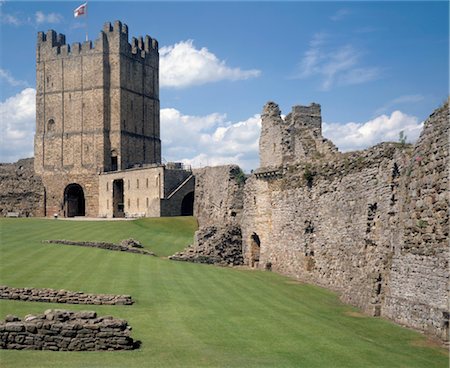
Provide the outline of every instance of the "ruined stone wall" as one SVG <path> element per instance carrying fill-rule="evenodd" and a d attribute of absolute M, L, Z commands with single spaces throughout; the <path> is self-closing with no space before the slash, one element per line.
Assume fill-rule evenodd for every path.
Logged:
<path fill-rule="evenodd" d="M 47 288 L 17 288 L 0 285 L 0 299 L 42 302 L 59 303 L 82 304 L 105 305 L 130 305 L 134 303 L 133 298 L 129 295 L 99 294 L 93 294 L 63 290 L 59 290 Z"/>
<path fill-rule="evenodd" d="M 256 261 L 261 269 L 270 263 L 272 270 L 341 291 L 344 300 L 358 306 L 373 315 L 379 315 L 390 259 L 390 252 L 394 244 L 395 225 L 390 218 L 399 212 L 397 201 L 392 201 L 392 186 L 399 180 L 394 164 L 400 171 L 407 156 L 392 144 L 383 144 L 356 155 L 345 155 L 329 163 L 301 164 L 285 169 L 282 178 L 273 180 L 261 179 L 254 176 L 249 179 L 245 191 L 243 226 L 244 251 L 248 265 Z M 259 250 L 254 243 L 255 236 L 259 241 Z"/>
<path fill-rule="evenodd" d="M 224 166 L 208 167 L 192 170 L 195 177 L 195 188 L 194 215 L 197 219 L 200 227 L 212 225 L 216 225 L 239 224 L 241 219 L 243 207 L 243 188 L 245 179 L 241 170 L 237 165 L 225 165 Z"/>
<path fill-rule="evenodd" d="M 115 319 L 110 316 L 98 317 L 94 311 L 75 312 L 64 310 L 47 310 L 42 315 L 28 315 L 22 320 L 16 316 L 8 315 L 5 320 L 0 322 L 0 349 L 29 350 L 78 351 L 113 350 L 130 350 L 136 347 L 130 335 L 130 328 L 125 320 Z"/>
<path fill-rule="evenodd" d="M 44 216 L 44 210 L 45 190 L 40 177 L 34 173 L 34 160 L 30 158 L 20 160 L 15 163 L 8 163 L 0 164 L 0 210 L 1 216 L 6 216 L 12 212 L 24 217 L 31 216 Z"/>
<path fill-rule="evenodd" d="M 339 291 L 343 300 L 373 315 L 383 315 L 409 326 L 424 330 L 446 340 L 445 331 L 448 327 L 447 287 L 448 281 L 448 178 L 448 105 L 435 112 L 430 118 L 413 152 L 411 147 L 395 143 L 381 144 L 365 151 L 345 154 L 335 153 L 326 159 L 304 160 L 278 167 L 277 175 L 265 175 L 264 168 L 259 169 L 246 181 L 242 222 L 243 248 L 246 264 L 262 268 L 269 266 L 275 271 Z"/>
<path fill-rule="evenodd" d="M 434 112 L 425 123 L 425 127 L 414 149 L 413 155 L 401 184 L 401 226 L 397 229 L 402 232 L 402 241 L 395 248 L 389 275 L 389 282 L 383 310 L 384 315 L 400 323 L 432 333 L 448 340 L 449 324 L 449 306 L 448 293 L 449 271 L 448 267 L 449 257 L 449 194 L 448 190 L 449 162 L 449 109 L 448 103 Z"/>

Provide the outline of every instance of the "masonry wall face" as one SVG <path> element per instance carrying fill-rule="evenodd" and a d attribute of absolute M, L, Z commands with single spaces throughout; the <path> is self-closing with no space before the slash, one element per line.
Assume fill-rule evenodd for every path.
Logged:
<path fill-rule="evenodd" d="M 19 160 L 15 163 L 0 164 L 0 212 L 1 216 L 7 216 L 9 213 L 23 217 L 34 216 L 44 216 L 44 210 L 45 190 L 40 176 L 35 174 L 34 169 L 34 160 L 31 158 Z"/>
<path fill-rule="evenodd" d="M 128 40 L 128 27 L 120 22 L 115 22 L 113 26 L 107 22 L 95 42 L 74 43 L 70 46 L 66 44 L 64 35 L 51 31 L 38 34 L 36 57 L 37 94 L 36 103 L 35 169 L 42 177 L 50 201 L 47 207 L 47 214 L 65 215 L 58 202 L 67 200 L 60 194 L 65 190 L 57 183 L 66 176 L 72 181 L 80 175 L 87 179 L 82 182 L 75 182 L 87 190 L 90 186 L 87 176 L 96 176 L 102 172 L 131 168 L 136 165 L 161 163 L 161 150 L 159 120 L 159 58 L 157 41 L 148 37 Z M 93 201 L 98 203 L 98 189 L 84 193 L 88 197 L 96 197 Z M 88 216 L 96 216 L 99 212 L 89 212 Z"/>
<path fill-rule="evenodd" d="M 164 168 L 161 166 L 150 168 L 135 169 L 119 172 L 113 172 L 105 173 L 99 176 L 99 217 L 113 218 L 114 192 L 114 180 L 123 180 L 124 210 L 125 217 L 160 217 L 160 200 L 164 194 L 162 189 L 164 186 Z"/>
<path fill-rule="evenodd" d="M 343 300 L 361 308 L 369 314 L 385 316 L 405 325 L 426 331 L 444 340 L 448 339 L 448 204 L 448 103 L 429 118 L 415 148 L 396 144 L 381 144 L 365 151 L 345 154 L 331 151 L 314 159 L 299 155 L 296 161 L 291 159 L 278 168 L 281 177 L 264 176 L 264 168 L 259 169 L 246 181 L 242 222 L 243 249 L 245 261 L 248 265 L 261 268 L 270 263 L 272 270 L 339 291 Z M 320 141 L 320 135 L 311 128 L 310 135 Z"/>
<path fill-rule="evenodd" d="M 241 220 L 243 205 L 243 190 L 244 186 L 243 182 L 238 180 L 238 175 L 241 170 L 237 165 L 225 165 L 223 166 L 209 167 L 192 170 L 195 177 L 195 188 L 194 215 L 197 219 L 200 227 L 215 225 L 224 226 L 228 224 L 239 224 Z"/>

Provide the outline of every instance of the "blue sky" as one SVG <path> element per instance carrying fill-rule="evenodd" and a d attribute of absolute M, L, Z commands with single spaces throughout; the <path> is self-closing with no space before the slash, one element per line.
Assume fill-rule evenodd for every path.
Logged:
<path fill-rule="evenodd" d="M 181 160 L 197 165 L 238 163 L 248 170 L 258 167 L 257 150 L 260 123 L 259 114 L 266 101 L 274 100 L 286 115 L 294 104 L 321 103 L 325 136 L 333 140 L 341 150 L 362 149 L 384 140 L 397 140 L 399 131 L 404 130 L 411 141 L 417 138 L 423 120 L 448 97 L 448 48 L 449 6 L 447 2 L 162 2 L 91 2 L 89 6 L 88 28 L 90 40 L 96 38 L 104 22 L 119 19 L 128 24 L 130 37 L 148 34 L 159 41 L 161 61 L 160 77 L 161 125 L 164 159 Z M 19 2 L 1 1 L 0 85 L 3 140 L 0 161 L 12 161 L 32 154 L 32 137 L 34 130 L 35 45 L 37 32 L 52 28 L 65 34 L 69 43 L 83 41 L 85 19 L 73 17 L 73 10 L 83 2 Z"/>

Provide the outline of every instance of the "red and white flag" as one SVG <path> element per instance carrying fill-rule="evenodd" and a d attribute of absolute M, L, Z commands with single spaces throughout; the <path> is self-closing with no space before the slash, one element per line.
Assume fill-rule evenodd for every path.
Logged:
<path fill-rule="evenodd" d="M 83 16 L 87 14 L 87 3 L 85 3 L 81 5 L 74 10 L 74 15 L 75 19 L 77 17 Z"/>

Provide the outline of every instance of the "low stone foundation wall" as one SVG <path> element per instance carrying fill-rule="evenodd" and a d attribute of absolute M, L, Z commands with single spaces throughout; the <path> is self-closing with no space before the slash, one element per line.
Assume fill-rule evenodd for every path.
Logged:
<path fill-rule="evenodd" d="M 43 243 L 58 244 L 78 246 L 98 248 L 103 249 L 117 251 L 127 252 L 146 255 L 154 256 L 156 255 L 152 252 L 142 248 L 142 247 L 139 243 L 135 243 L 139 246 L 134 245 L 132 246 L 128 245 L 130 240 L 124 240 L 121 244 L 117 244 L 104 242 L 86 242 L 80 241 L 58 240 L 44 240 Z"/>
<path fill-rule="evenodd" d="M 22 320 L 15 316 L 8 315 L 5 320 L 0 322 L 0 349 L 34 350 L 75 351 L 116 350 L 131 350 L 138 346 L 129 335 L 131 329 L 125 320 L 117 319 L 110 316 L 98 317 L 94 311 L 76 312 L 64 310 L 47 310 L 42 315 L 28 315 Z"/>
<path fill-rule="evenodd" d="M 130 305 L 134 303 L 133 298 L 129 295 L 99 294 L 89 294 L 81 292 L 77 292 L 62 290 L 58 290 L 46 288 L 15 288 L 2 285 L 0 288 L 0 299 L 43 302 L 59 303 L 80 304 L 107 305 Z"/>
<path fill-rule="evenodd" d="M 242 238 L 241 229 L 236 226 L 230 225 L 223 227 L 210 226 L 201 228 L 195 233 L 194 244 L 180 252 L 169 257 L 169 259 L 179 261 L 187 261 L 197 263 L 202 263 L 222 265 L 243 265 L 242 242 Z"/>

